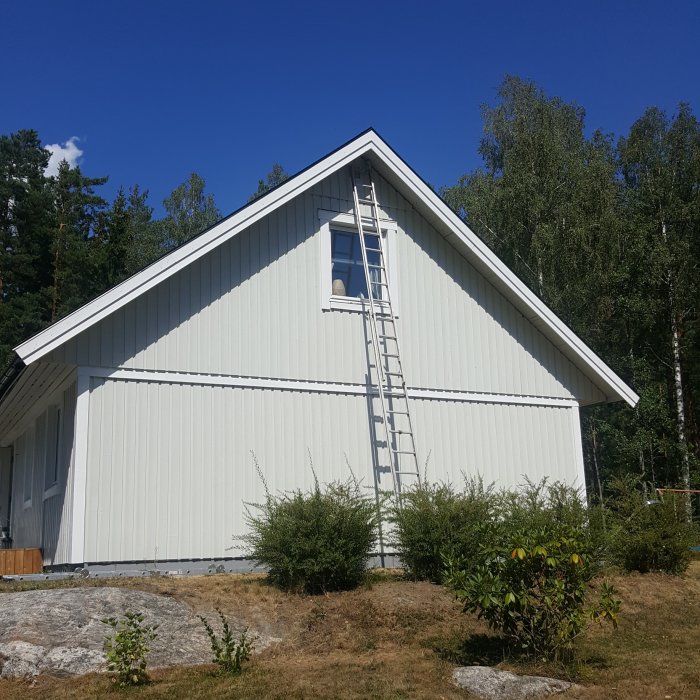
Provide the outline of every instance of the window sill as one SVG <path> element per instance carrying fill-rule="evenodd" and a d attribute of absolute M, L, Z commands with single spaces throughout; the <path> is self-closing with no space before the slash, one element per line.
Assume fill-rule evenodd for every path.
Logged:
<path fill-rule="evenodd" d="M 60 488 L 58 483 L 54 483 L 54 484 L 47 488 L 44 492 L 43 496 L 43 500 L 45 501 L 59 494 L 60 492 Z"/>
<path fill-rule="evenodd" d="M 330 296 L 329 305 L 330 310 L 337 310 L 355 312 L 360 313 L 369 311 L 369 300 L 350 297 L 334 296 Z M 384 312 L 388 312 L 388 306 L 386 302 L 378 301 L 375 304 L 376 308 Z"/>

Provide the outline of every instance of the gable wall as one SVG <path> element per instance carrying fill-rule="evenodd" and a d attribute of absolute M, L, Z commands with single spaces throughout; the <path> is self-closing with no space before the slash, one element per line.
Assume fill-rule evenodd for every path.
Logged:
<path fill-rule="evenodd" d="M 52 361 L 81 365 L 366 384 L 367 365 L 364 320 L 359 313 L 320 310 L 320 255 L 318 209 L 352 212 L 349 173 L 347 169 L 332 176 L 141 297 L 53 352 Z M 399 319 L 402 358 L 409 387 L 552 397 L 575 397 L 584 402 L 603 399 L 603 394 L 460 256 L 389 184 L 380 179 L 377 193 L 388 217 L 398 221 Z"/>

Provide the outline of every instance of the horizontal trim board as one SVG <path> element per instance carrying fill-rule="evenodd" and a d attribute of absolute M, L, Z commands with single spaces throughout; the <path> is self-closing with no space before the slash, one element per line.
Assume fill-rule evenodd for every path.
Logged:
<path fill-rule="evenodd" d="M 283 379 L 173 372 L 161 372 L 148 370 L 114 369 L 95 367 L 81 367 L 77 370 L 80 377 L 95 377 L 126 381 L 138 381 L 175 384 L 187 384 L 205 386 L 216 386 L 298 391 L 312 393 L 326 393 L 356 395 L 368 395 L 368 385 Z M 451 391 L 435 389 L 408 387 L 407 391 L 409 398 L 429 400 L 486 403 L 543 406 L 573 407 L 578 405 L 576 401 L 568 398 L 550 397 L 524 396 L 490 393 Z M 377 390 L 373 388 L 371 393 L 376 394 Z"/>

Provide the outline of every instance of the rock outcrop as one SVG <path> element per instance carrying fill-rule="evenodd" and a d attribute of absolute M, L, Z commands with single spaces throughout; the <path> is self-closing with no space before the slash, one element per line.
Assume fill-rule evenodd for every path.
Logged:
<path fill-rule="evenodd" d="M 485 700 L 519 700 L 525 698 L 539 698 L 561 693 L 571 688 L 573 684 L 561 680 L 544 677 L 532 676 L 522 676 L 486 666 L 458 667 L 453 672 L 453 679 L 458 686 L 467 690 L 474 695 Z"/>
<path fill-rule="evenodd" d="M 41 673 L 65 676 L 107 670 L 102 641 L 112 630 L 100 620 L 106 617 L 122 618 L 126 611 L 144 613 L 144 624 L 158 624 L 157 637 L 152 643 L 148 661 L 150 667 L 211 662 L 210 642 L 200 620 L 188 606 L 170 597 L 126 588 L 85 587 L 81 588 L 55 589 L 0 594 L 0 677 L 31 677 Z M 244 626 L 231 619 L 231 627 L 239 632 Z M 211 616 L 213 628 L 218 629 L 218 620 Z M 258 646 L 265 646 L 266 640 L 258 640 Z"/>

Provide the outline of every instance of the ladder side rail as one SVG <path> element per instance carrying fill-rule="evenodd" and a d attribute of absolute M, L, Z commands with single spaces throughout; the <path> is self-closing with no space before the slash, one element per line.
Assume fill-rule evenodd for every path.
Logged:
<path fill-rule="evenodd" d="M 408 431 L 411 441 L 417 478 L 419 485 L 421 480 L 419 471 L 413 426 L 409 404 L 405 376 L 401 359 L 398 328 L 394 320 L 393 308 L 391 302 L 390 289 L 388 275 L 388 270 L 385 266 L 384 270 L 387 284 L 386 288 L 388 305 L 394 329 L 394 340 L 402 385 L 407 411 Z M 383 250 L 383 245 L 380 224 L 380 215 L 374 180 L 370 168 L 370 184 L 373 214 L 379 242 L 379 247 Z"/>
<path fill-rule="evenodd" d="M 355 208 L 355 216 L 359 234 L 364 271 L 367 282 L 370 318 L 370 329 L 375 359 L 375 366 L 377 374 L 377 382 L 388 453 L 395 493 L 400 494 L 400 487 L 399 478 L 392 458 L 391 437 L 389 425 L 389 419 L 384 391 L 384 373 L 376 323 L 376 312 L 374 302 L 374 293 L 370 282 L 367 253 L 362 222 L 362 217 L 356 183 L 353 177 L 353 192 Z M 380 264 L 382 261 L 382 255 L 380 251 Z M 378 230 L 379 239 L 382 233 Z M 381 239 L 379 244 L 381 252 Z"/>

